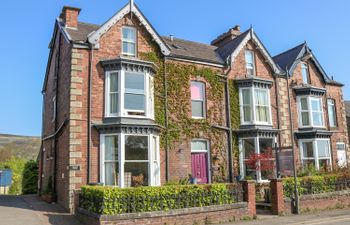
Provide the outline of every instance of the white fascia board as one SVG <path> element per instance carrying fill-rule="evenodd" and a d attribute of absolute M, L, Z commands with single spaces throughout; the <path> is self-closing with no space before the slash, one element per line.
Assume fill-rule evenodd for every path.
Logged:
<path fill-rule="evenodd" d="M 272 58 L 264 46 L 256 35 L 252 30 L 242 41 L 239 45 L 231 55 L 231 63 L 233 64 L 235 60 L 235 59 L 239 53 L 244 47 L 248 42 L 250 40 L 252 40 L 258 47 L 258 48 L 267 60 L 272 69 L 273 69 L 274 73 L 278 74 L 282 74 L 282 72 L 273 60 Z"/>
<path fill-rule="evenodd" d="M 57 23 L 57 24 L 63 35 L 65 39 L 68 43 L 70 43 L 72 39 L 71 38 L 65 27 L 64 27 L 60 18 L 58 18 L 56 19 Z"/>
<path fill-rule="evenodd" d="M 281 74 L 282 72 L 276 64 L 270 55 L 265 47 L 261 42 L 254 32 L 252 32 L 252 39 L 254 42 L 259 48 L 261 52 L 265 57 L 275 73 L 277 74 Z"/>
<path fill-rule="evenodd" d="M 170 50 L 169 49 L 151 25 L 139 10 L 135 4 L 134 5 L 133 7 L 130 7 L 130 3 L 129 3 L 125 6 L 98 29 L 98 30 L 88 35 L 88 40 L 91 44 L 98 45 L 99 40 L 101 36 L 105 33 L 115 24 L 132 10 L 132 12 L 140 21 L 140 22 L 146 29 L 153 38 L 154 40 L 159 46 L 161 50 L 164 55 L 168 55 L 170 54 Z"/>

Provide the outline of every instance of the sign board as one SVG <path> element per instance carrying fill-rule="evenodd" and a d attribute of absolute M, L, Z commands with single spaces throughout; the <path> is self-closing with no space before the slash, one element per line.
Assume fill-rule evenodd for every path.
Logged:
<path fill-rule="evenodd" d="M 68 167 L 70 168 L 68 169 L 75 171 L 76 171 L 80 170 L 80 166 L 78 165 L 72 165 Z"/>
<path fill-rule="evenodd" d="M 0 186 L 10 186 L 12 183 L 12 171 L 8 169 L 3 169 L 5 170 L 0 170 Z"/>

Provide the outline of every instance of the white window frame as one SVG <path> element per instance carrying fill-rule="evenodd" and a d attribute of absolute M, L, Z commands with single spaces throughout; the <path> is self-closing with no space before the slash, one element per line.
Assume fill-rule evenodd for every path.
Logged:
<path fill-rule="evenodd" d="M 125 95 L 127 94 L 138 95 L 143 95 L 145 103 L 144 110 L 139 110 L 127 109 L 125 106 L 125 101 L 124 102 L 124 113 L 130 113 L 128 112 L 135 113 L 144 113 L 146 116 L 147 108 L 147 102 L 148 98 L 147 94 L 149 89 L 149 87 L 147 83 L 148 80 L 146 75 L 145 73 L 135 72 L 124 71 L 124 77 L 123 98 L 125 99 Z M 130 91 L 127 91 L 126 87 L 125 89 L 125 78 L 127 73 L 129 73 L 138 74 L 143 76 L 144 84 L 144 90 L 143 94 Z"/>
<path fill-rule="evenodd" d="M 302 62 L 301 65 L 301 70 L 302 80 L 303 84 L 310 84 L 310 76 L 308 64 L 304 62 Z M 306 74 L 304 74 L 308 77 L 304 77 L 303 71 L 305 70 L 306 72 Z"/>
<path fill-rule="evenodd" d="M 118 117 L 137 118 L 148 118 L 154 120 L 154 85 L 153 83 L 154 79 L 151 73 L 147 72 L 143 73 L 137 72 L 131 72 L 134 73 L 144 74 L 144 81 L 145 89 L 144 87 L 145 105 L 145 110 L 131 110 L 125 109 L 125 92 L 126 94 L 125 85 L 125 75 L 128 71 L 121 70 L 117 71 L 106 71 L 105 74 L 105 117 L 108 118 Z M 109 103 L 110 101 L 109 84 L 110 74 L 113 73 L 118 73 L 118 102 L 117 113 L 110 113 Z M 135 112 L 144 113 L 144 115 L 132 115 L 128 113 L 132 112 L 131 113 Z"/>
<path fill-rule="evenodd" d="M 50 122 L 55 122 L 57 114 L 57 109 L 56 94 L 52 99 L 53 108 L 51 109 L 53 110 L 52 113 L 52 121 Z"/>
<path fill-rule="evenodd" d="M 152 134 L 146 135 L 148 134 L 136 134 L 114 133 L 109 134 L 100 134 L 100 183 L 104 184 L 105 180 L 105 158 L 104 160 L 105 152 L 105 136 L 118 136 L 118 169 L 120 176 L 118 176 L 118 187 L 123 188 L 125 187 L 124 180 L 125 162 L 139 162 L 143 161 L 148 162 L 148 173 L 149 177 L 148 184 L 150 186 L 160 186 L 161 182 L 160 181 L 161 177 L 160 168 L 159 140 L 159 136 Z M 125 160 L 125 136 L 148 136 L 148 160 Z M 153 149 L 156 151 L 157 159 L 154 159 Z M 159 168 L 156 168 L 153 164 L 155 160 L 158 164 Z M 156 146 L 154 146 L 153 137 L 155 140 Z"/>
<path fill-rule="evenodd" d="M 320 169 L 319 164 L 319 160 L 326 159 L 328 159 L 330 163 L 330 168 L 332 168 L 332 153 L 330 143 L 330 139 L 326 138 L 315 138 L 313 139 L 300 139 L 299 142 L 300 155 L 300 159 L 302 166 L 304 166 L 303 161 L 313 159 L 311 158 L 304 158 L 303 154 L 303 152 L 304 154 L 302 142 L 312 142 L 313 150 L 313 158 L 315 166 L 315 167 L 318 171 Z M 317 141 L 328 141 L 328 151 L 329 157 L 318 157 L 318 150 Z"/>
<path fill-rule="evenodd" d="M 242 88 L 239 88 L 239 92 L 240 110 L 241 125 L 255 125 L 253 124 L 260 125 L 272 125 L 272 113 L 271 109 L 270 90 L 267 88 L 266 88 L 246 87 Z M 256 118 L 256 106 L 255 101 L 256 103 L 255 94 L 255 90 L 262 90 L 267 92 L 268 108 L 268 120 L 267 122 L 261 121 L 257 121 Z M 250 93 L 251 99 L 251 114 L 252 120 L 250 121 L 244 121 L 243 99 L 242 90 L 244 89 L 246 89 L 250 90 L 251 94 Z"/>
<path fill-rule="evenodd" d="M 212 182 L 211 179 L 211 167 L 210 160 L 211 162 L 210 149 L 210 144 L 209 140 L 200 138 L 193 138 L 195 139 L 191 139 L 190 147 L 191 151 L 191 155 L 193 153 L 206 153 L 207 155 L 207 169 L 208 183 L 210 184 Z M 193 150 L 192 147 L 192 142 L 193 142 L 196 141 L 206 142 L 207 149 L 199 150 Z"/>
<path fill-rule="evenodd" d="M 314 127 L 323 128 L 325 127 L 324 112 L 323 105 L 323 101 L 322 97 L 317 97 L 305 95 L 306 96 L 297 96 L 297 102 L 298 114 L 299 120 L 298 118 L 299 123 L 299 127 L 303 128 L 307 128 Z M 306 110 L 301 110 L 301 98 L 306 98 L 307 100 L 307 104 L 308 108 L 307 112 L 308 112 L 309 123 L 311 123 L 308 125 L 303 125 L 302 122 L 302 118 L 301 111 L 306 112 Z M 322 124 L 324 125 L 319 126 L 315 126 L 314 123 L 313 112 L 317 112 L 321 114 Z M 316 99 L 320 101 L 321 111 L 312 111 L 311 101 Z"/>
<path fill-rule="evenodd" d="M 203 91 L 203 99 L 201 100 L 193 100 L 191 96 L 191 117 L 194 119 L 205 119 L 206 117 L 206 86 L 205 82 L 199 81 L 192 80 L 194 81 L 190 81 L 190 87 L 192 87 L 192 83 L 198 83 L 202 85 Z M 202 108 L 203 112 L 203 116 L 202 117 L 198 116 L 193 116 L 192 109 L 193 111 L 192 106 L 192 101 L 198 102 L 202 102 L 203 106 L 202 104 L 203 110 Z"/>
<path fill-rule="evenodd" d="M 256 74 L 255 56 L 254 51 L 250 50 L 245 50 L 245 66 L 247 75 L 251 76 L 255 76 Z M 252 56 L 252 63 L 248 63 L 247 58 L 247 54 L 251 54 Z M 253 70 L 253 74 L 248 74 L 248 70 L 251 69 Z"/>
<path fill-rule="evenodd" d="M 329 126 L 333 128 L 337 127 L 337 117 L 336 113 L 337 115 L 336 104 L 335 99 L 329 98 L 327 100 L 327 107 L 329 123 Z M 333 110 L 333 121 L 331 121 L 330 112 L 330 107 L 332 107 L 331 110 Z M 332 124 L 333 123 L 335 124 Z"/>
<path fill-rule="evenodd" d="M 245 156 L 243 144 L 243 140 L 248 139 L 254 139 L 255 148 L 255 152 L 256 154 L 260 154 L 260 147 L 259 142 L 260 144 L 260 139 L 271 139 L 272 141 L 272 148 L 274 149 L 276 141 L 276 138 L 274 137 L 271 138 L 267 137 L 245 137 L 243 138 L 239 138 L 239 148 L 240 166 L 240 174 L 242 178 L 245 178 L 246 174 L 245 173 Z M 261 177 L 261 169 L 257 170 L 256 169 L 256 173 L 257 179 L 255 180 L 259 183 L 265 183 L 270 181 L 268 180 L 263 180 Z M 276 158 L 275 158 L 270 159 L 276 161 Z"/>
<path fill-rule="evenodd" d="M 137 55 L 137 29 L 135 27 L 127 26 L 123 26 L 121 29 L 121 38 L 122 42 L 121 44 L 122 54 L 124 55 L 136 57 Z M 129 29 L 134 31 L 135 33 L 135 39 L 134 41 L 129 39 L 124 39 L 123 34 L 123 29 Z M 125 42 L 130 44 L 134 44 L 135 46 L 135 51 L 134 53 L 124 52 L 123 43 Z"/>
<path fill-rule="evenodd" d="M 346 150 L 346 146 L 345 142 L 337 142 L 336 145 L 337 156 L 338 166 L 344 168 L 348 167 L 347 166 L 347 157 Z M 339 162 L 339 152 L 342 151 L 346 154 L 344 154 L 345 156 L 345 161 L 343 165 L 340 165 Z M 338 148 L 339 144 L 341 146 L 343 146 L 343 148 Z"/>

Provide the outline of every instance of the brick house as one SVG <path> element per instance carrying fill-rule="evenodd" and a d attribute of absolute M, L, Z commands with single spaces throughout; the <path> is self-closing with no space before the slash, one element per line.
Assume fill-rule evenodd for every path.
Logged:
<path fill-rule="evenodd" d="M 198 183 L 227 182 L 248 176 L 262 183 L 275 175 L 274 171 L 263 171 L 259 168 L 251 168 L 246 165 L 250 155 L 271 152 L 277 147 L 281 147 L 280 157 L 282 174 L 290 175 L 292 150 L 294 148 L 296 163 L 300 168 L 311 163 L 318 169 L 324 166 L 336 167 L 338 162 L 338 151 L 348 155 L 348 142 L 342 85 L 329 78 L 305 43 L 275 57 L 271 56 L 252 28 L 243 32 L 236 26 L 213 40 L 210 45 L 171 37 L 160 36 L 136 5 L 129 3 L 102 25 L 94 25 L 78 21 L 80 9 L 72 7 L 64 7 L 55 24 L 43 88 L 43 121 L 42 144 L 39 159 L 39 185 L 40 193 L 47 191 L 51 183 L 58 202 L 68 210 L 72 210 L 74 190 L 78 190 L 83 185 L 94 183 L 123 187 L 146 185 L 156 186 L 181 179 L 191 174 Z M 275 156 L 271 153 L 271 161 L 275 163 Z M 289 105 L 288 92 L 291 100 Z"/>

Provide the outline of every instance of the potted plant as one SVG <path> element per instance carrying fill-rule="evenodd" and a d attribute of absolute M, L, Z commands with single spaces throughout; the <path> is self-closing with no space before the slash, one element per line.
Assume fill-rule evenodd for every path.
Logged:
<path fill-rule="evenodd" d="M 54 202 L 54 197 L 52 181 L 52 177 L 49 177 L 49 179 L 47 185 L 45 189 L 42 193 L 41 195 L 41 199 L 46 202 L 50 203 Z"/>

